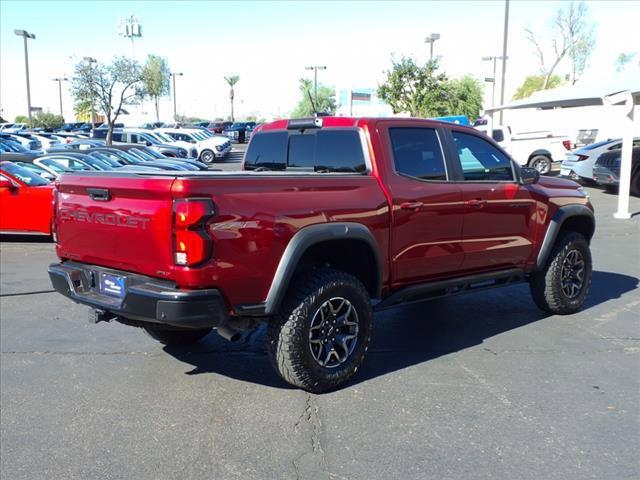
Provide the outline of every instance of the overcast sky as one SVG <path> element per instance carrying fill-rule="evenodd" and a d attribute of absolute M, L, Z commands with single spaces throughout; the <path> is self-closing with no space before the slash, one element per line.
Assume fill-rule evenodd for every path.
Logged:
<path fill-rule="evenodd" d="M 236 90 L 236 116 L 253 113 L 267 117 L 288 114 L 299 97 L 298 78 L 310 75 L 303 69 L 307 65 L 327 65 L 327 70 L 319 73 L 320 82 L 339 88 L 375 88 L 384 78 L 383 71 L 389 68 L 391 56 L 409 55 L 421 60 L 428 59 L 429 47 L 423 40 L 431 32 L 441 33 L 441 39 L 435 43 L 435 53 L 442 56 L 442 68 L 453 78 L 468 73 L 481 79 L 491 75 L 491 65 L 481 57 L 501 54 L 504 16 L 504 1 L 374 2 L 263 2 L 77 1 L 66 2 L 50 0 L 45 2 L 2 0 L 0 4 L 0 101 L 3 117 L 13 120 L 16 114 L 26 114 L 26 97 L 23 40 L 13 34 L 13 29 L 25 29 L 38 37 L 29 41 L 32 105 L 58 113 L 58 86 L 51 78 L 72 75 L 74 62 L 85 55 L 107 62 L 115 55 L 133 55 L 130 41 L 118 36 L 118 19 L 131 14 L 138 16 L 144 36 L 135 42 L 135 58 L 142 61 L 150 52 L 166 57 L 172 70 L 185 74 L 177 80 L 178 113 L 209 118 L 229 115 L 228 89 L 222 77 L 229 74 L 241 75 Z M 596 22 L 597 44 L 586 76 L 605 77 L 615 72 L 615 58 L 622 52 L 640 51 L 640 2 L 588 2 L 592 19 Z M 511 1 L 510 10 L 507 93 L 509 98 L 526 75 L 536 73 L 538 60 L 523 34 L 523 27 L 530 26 L 546 39 L 555 12 L 563 1 Z M 62 104 L 68 120 L 72 115 L 72 101 L 65 87 Z M 161 103 L 161 117 L 168 121 L 172 114 L 171 99 Z M 561 66 L 559 73 L 568 73 L 568 64 Z"/>

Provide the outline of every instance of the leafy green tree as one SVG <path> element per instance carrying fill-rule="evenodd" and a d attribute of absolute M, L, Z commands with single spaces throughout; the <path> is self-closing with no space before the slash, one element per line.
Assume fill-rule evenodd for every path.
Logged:
<path fill-rule="evenodd" d="M 33 126 L 37 128 L 53 129 L 61 127 L 64 123 L 64 119 L 62 116 L 47 112 L 37 112 L 33 120 Z"/>
<path fill-rule="evenodd" d="M 93 110 L 93 106 L 91 101 L 86 100 L 84 101 L 77 101 L 74 105 L 74 112 L 75 118 L 81 121 L 87 122 L 91 121 L 92 114 Z"/>
<path fill-rule="evenodd" d="M 28 116 L 22 115 L 17 115 L 15 118 L 14 123 L 29 123 L 29 119 Z"/>
<path fill-rule="evenodd" d="M 483 94 L 483 85 L 476 79 L 470 75 L 466 75 L 459 79 L 451 79 L 448 83 L 449 95 L 449 115 L 464 115 L 473 120 L 479 117 L 480 112 L 482 108 Z"/>
<path fill-rule="evenodd" d="M 521 99 L 529 97 L 533 93 L 545 89 L 549 89 L 555 88 L 563 84 L 562 78 L 558 75 L 553 75 L 549 78 L 545 88 L 545 83 L 546 79 L 545 75 L 532 75 L 527 77 L 526 77 L 523 83 L 516 91 L 512 99 L 515 100 Z"/>
<path fill-rule="evenodd" d="M 146 94 L 150 96 L 154 101 L 156 116 L 156 121 L 160 121 L 159 110 L 159 99 L 164 96 L 168 96 L 170 89 L 170 73 L 168 64 L 166 59 L 155 55 L 149 55 L 143 69 L 143 83 Z"/>
<path fill-rule="evenodd" d="M 114 125 L 124 106 L 139 102 L 144 96 L 144 90 L 142 70 L 137 61 L 122 56 L 114 58 L 111 64 L 94 63 L 84 60 L 75 65 L 75 75 L 71 85 L 71 89 L 76 105 L 95 104 L 98 109 L 104 113 L 108 127 L 106 141 L 111 146 Z"/>
<path fill-rule="evenodd" d="M 231 115 L 231 122 L 235 121 L 234 114 L 234 100 L 235 94 L 234 87 L 238 82 L 240 78 L 239 75 L 232 75 L 223 77 L 230 87 L 230 93 Z"/>
<path fill-rule="evenodd" d="M 302 78 L 299 81 L 299 88 L 302 96 L 291 115 L 294 118 L 311 117 L 317 112 L 334 114 L 336 108 L 335 91 L 333 88 L 322 85 L 318 85 L 317 98 L 317 105 L 312 93 L 313 87 L 313 81 Z"/>
<path fill-rule="evenodd" d="M 378 96 L 390 105 L 394 113 L 409 112 L 412 117 L 426 117 L 443 116 L 449 114 L 452 104 L 449 96 L 451 92 L 448 83 L 448 79 L 444 73 L 437 73 L 438 63 L 435 59 L 428 62 L 422 66 L 418 65 L 412 58 L 403 57 L 398 61 L 392 60 L 392 69 L 386 72 L 386 80 L 378 89 Z"/>

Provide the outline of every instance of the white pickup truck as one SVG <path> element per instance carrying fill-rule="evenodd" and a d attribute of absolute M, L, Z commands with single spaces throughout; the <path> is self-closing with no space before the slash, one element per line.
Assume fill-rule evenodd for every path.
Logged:
<path fill-rule="evenodd" d="M 552 169 L 552 162 L 562 162 L 565 158 L 567 153 L 571 147 L 571 143 L 568 136 L 555 136 L 549 131 L 532 132 L 516 134 L 512 134 L 511 127 L 507 126 L 493 126 L 492 138 L 518 162 L 522 166 L 529 166 L 537 169 L 541 175 L 548 174 Z M 484 125 L 475 128 L 486 133 L 488 132 L 488 127 Z"/>

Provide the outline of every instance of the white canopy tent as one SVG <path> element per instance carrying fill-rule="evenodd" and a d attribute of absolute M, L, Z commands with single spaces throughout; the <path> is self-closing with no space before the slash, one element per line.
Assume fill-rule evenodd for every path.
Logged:
<path fill-rule="evenodd" d="M 488 109 L 484 112 L 489 116 L 488 124 L 490 137 L 492 133 L 493 116 L 496 111 L 530 108 L 540 108 L 544 109 L 595 106 L 624 105 L 620 112 L 623 128 L 621 132 L 622 142 L 620 184 L 618 199 L 618 208 L 614 218 L 627 219 L 632 217 L 629 208 L 629 197 L 633 140 L 634 132 L 634 112 L 635 106 L 640 105 L 640 71 L 635 70 L 627 72 L 587 83 L 537 92 L 525 99 L 514 101 L 508 104 Z"/>

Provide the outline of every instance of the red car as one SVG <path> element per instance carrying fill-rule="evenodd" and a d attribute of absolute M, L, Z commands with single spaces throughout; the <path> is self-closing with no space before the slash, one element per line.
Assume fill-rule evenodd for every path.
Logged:
<path fill-rule="evenodd" d="M 29 170 L 10 162 L 0 162 L 0 233 L 40 234 L 51 235 L 51 221 L 53 209 L 53 185 Z"/>
<path fill-rule="evenodd" d="M 208 130 L 214 133 L 221 134 L 226 128 L 230 127 L 233 123 L 234 122 L 211 122 L 207 127 Z"/>
<path fill-rule="evenodd" d="M 329 391 L 344 383 L 359 369 L 371 340 L 373 312 L 403 304 L 528 281 L 535 304 L 552 315 L 577 312 L 588 294 L 592 271 L 589 244 L 595 230 L 593 209 L 585 192 L 573 181 L 541 176 L 535 169 L 519 167 L 500 146 L 475 129 L 450 123 L 404 118 L 385 119 L 326 117 L 309 119 L 281 120 L 258 127 L 250 140 L 243 166 L 245 171 L 229 172 L 158 171 L 150 173 L 68 172 L 57 182 L 58 194 L 54 224 L 60 261 L 48 268 L 54 289 L 75 301 L 93 307 L 93 321 L 117 321 L 142 328 L 165 345 L 195 342 L 214 329 L 230 341 L 262 321 L 268 325 L 267 347 L 272 363 L 284 380 L 312 392 Z"/>

